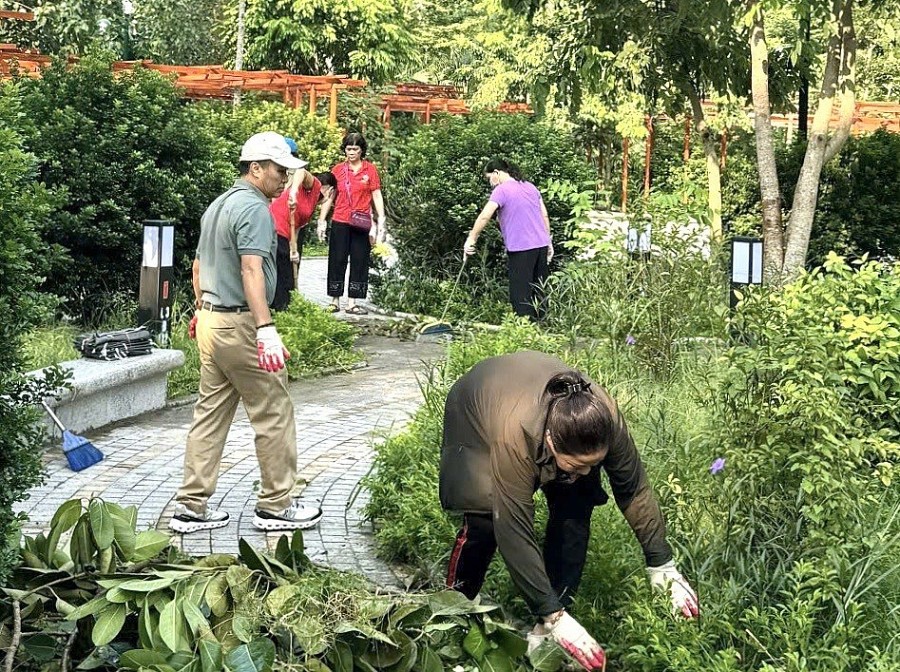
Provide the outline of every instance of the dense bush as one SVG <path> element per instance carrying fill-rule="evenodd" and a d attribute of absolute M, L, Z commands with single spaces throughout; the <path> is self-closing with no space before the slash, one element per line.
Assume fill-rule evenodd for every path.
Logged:
<path fill-rule="evenodd" d="M 22 141 L 4 122 L 11 111 L 5 98 L 0 96 L 0 242 L 0 336 L 0 582 L 4 581 L 17 558 L 17 533 L 19 518 L 12 511 L 13 504 L 25 497 L 28 489 L 40 481 L 40 449 L 42 434 L 35 424 L 36 412 L 25 404 L 45 388 L 23 378 L 20 345 L 24 334 L 44 317 L 52 307 L 35 290 L 46 267 L 46 259 L 39 235 L 41 221 L 51 209 L 51 201 L 44 189 L 34 183 L 35 157 L 23 150 Z"/>
<path fill-rule="evenodd" d="M 388 276 L 388 282 L 401 283 L 404 275 L 426 287 L 430 279 L 441 280 L 454 279 L 462 259 L 462 243 L 488 198 L 491 189 L 483 177 L 484 166 L 491 157 L 500 156 L 518 164 L 524 175 L 543 192 L 559 250 L 566 235 L 565 226 L 572 214 L 568 200 L 549 196 L 548 187 L 552 182 L 564 182 L 583 188 L 585 183 L 593 185 L 591 172 L 567 132 L 532 120 L 523 115 L 477 114 L 466 118 L 445 118 L 420 128 L 407 139 L 399 142 L 390 172 L 385 179 L 385 192 L 389 202 L 390 229 L 398 251 L 402 276 Z M 479 243 L 479 252 L 469 262 L 463 282 L 464 292 L 470 301 L 505 299 L 498 289 L 506 287 L 506 262 L 498 227 L 490 226 Z M 394 289 L 375 287 L 375 298 L 383 303 L 401 295 Z M 439 306 L 415 306 L 419 312 L 435 312 Z M 410 306 L 385 305 L 392 308 L 409 310 Z"/>
<path fill-rule="evenodd" d="M 142 70 L 113 74 L 108 61 L 89 58 L 70 68 L 59 62 L 45 71 L 41 79 L 25 79 L 5 92 L 20 97 L 21 116 L 18 120 L 28 149 L 39 158 L 39 180 L 62 197 L 62 205 L 49 215 L 43 239 L 53 264 L 43 289 L 67 298 L 69 312 L 88 319 L 118 293 L 136 294 L 141 252 L 141 222 L 152 217 L 175 220 L 177 264 L 183 274 L 196 245 L 199 217 L 209 202 L 225 188 L 232 177 L 231 162 L 216 160 L 217 139 L 204 127 L 171 82 L 158 73 Z"/>
<path fill-rule="evenodd" d="M 900 383 L 900 273 L 869 264 L 855 269 L 832 257 L 825 272 L 806 275 L 779 294 L 756 294 L 742 303 L 734 329 L 741 338 L 720 361 L 688 360 L 662 385 L 629 348 L 572 350 L 565 342 L 520 325 L 508 325 L 497 334 L 451 345 L 449 360 L 426 381 L 426 403 L 406 432 L 380 447 L 369 512 L 377 522 L 381 552 L 414 564 L 436 579 L 442 574 L 453 537 L 455 523 L 438 508 L 436 483 L 443 399 L 455 378 L 486 355 L 535 347 L 558 355 L 602 381 L 620 401 L 666 515 L 678 565 L 699 591 L 703 616 L 698 625 L 671 618 L 663 600 L 653 597 L 642 576 L 639 548 L 615 506 L 595 511 L 588 563 L 574 611 L 611 654 L 610 670 L 697 672 L 822 672 L 835 669 L 887 672 L 900 666 L 898 601 L 900 586 L 896 557 L 900 550 L 900 494 L 895 473 L 900 451 L 896 397 Z M 502 603 L 521 608 L 506 573 L 495 566 L 486 586 Z M 714 476 L 708 468 L 717 457 L 725 459 L 725 470 Z"/>

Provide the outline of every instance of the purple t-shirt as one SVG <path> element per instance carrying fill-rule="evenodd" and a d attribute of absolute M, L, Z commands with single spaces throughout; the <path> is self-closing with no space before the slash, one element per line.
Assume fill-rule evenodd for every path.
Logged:
<path fill-rule="evenodd" d="M 550 240 L 543 218 L 541 208 L 542 198 L 536 187 L 529 182 L 510 179 L 496 186 L 493 190 L 489 200 L 499 206 L 498 219 L 506 248 L 510 253 L 549 246 Z"/>

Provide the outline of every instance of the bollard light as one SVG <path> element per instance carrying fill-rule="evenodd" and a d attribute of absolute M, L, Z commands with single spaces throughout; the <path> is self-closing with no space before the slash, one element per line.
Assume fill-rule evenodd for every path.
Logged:
<path fill-rule="evenodd" d="M 143 230 L 143 249 L 138 307 L 138 323 L 147 326 L 151 333 L 156 334 L 161 345 L 168 345 L 174 298 L 174 226 L 170 220 L 145 220 Z"/>
<path fill-rule="evenodd" d="M 736 292 L 750 285 L 761 285 L 763 281 L 763 242 L 761 238 L 747 237 L 734 237 L 731 242 L 731 278 L 730 307 L 733 312 L 737 302 Z"/>

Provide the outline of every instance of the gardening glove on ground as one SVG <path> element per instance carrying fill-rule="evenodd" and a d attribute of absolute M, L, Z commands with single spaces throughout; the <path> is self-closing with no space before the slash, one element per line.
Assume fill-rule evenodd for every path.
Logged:
<path fill-rule="evenodd" d="M 189 323 L 188 330 L 188 335 L 191 340 L 196 340 L 196 331 L 198 319 L 198 315 L 195 313 L 192 317 Z"/>
<path fill-rule="evenodd" d="M 681 613 L 685 618 L 691 619 L 699 616 L 699 603 L 696 593 L 675 566 L 674 561 L 670 561 L 661 566 L 647 568 L 651 584 L 655 588 L 670 593 L 673 614 Z"/>
<path fill-rule="evenodd" d="M 316 230 L 318 238 L 320 242 L 324 242 L 327 226 L 327 220 L 319 220 L 317 223 L 317 228 Z"/>
<path fill-rule="evenodd" d="M 605 669 L 606 658 L 604 650 L 600 646 L 578 622 L 566 612 L 562 611 L 559 615 L 545 621 L 544 626 L 549 635 L 570 655 L 588 671 Z"/>
<path fill-rule="evenodd" d="M 284 346 L 275 326 L 271 325 L 257 328 L 257 342 L 258 360 L 260 368 L 270 372 L 277 372 L 284 368 L 286 360 L 290 358 L 290 353 Z"/>

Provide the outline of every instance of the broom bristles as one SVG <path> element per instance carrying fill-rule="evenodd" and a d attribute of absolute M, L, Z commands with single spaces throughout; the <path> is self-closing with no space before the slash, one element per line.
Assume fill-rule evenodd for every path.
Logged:
<path fill-rule="evenodd" d="M 63 449 L 67 459 L 70 469 L 74 471 L 79 471 L 87 468 L 101 461 L 104 457 L 101 451 L 85 438 L 75 435 L 68 431 L 63 431 Z"/>

